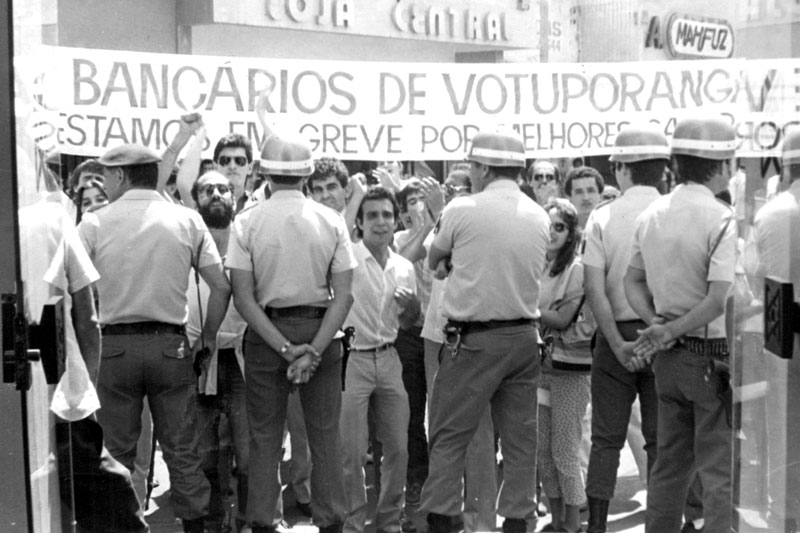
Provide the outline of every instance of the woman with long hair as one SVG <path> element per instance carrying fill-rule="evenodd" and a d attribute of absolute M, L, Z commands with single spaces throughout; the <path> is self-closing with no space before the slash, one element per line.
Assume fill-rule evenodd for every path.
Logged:
<path fill-rule="evenodd" d="M 84 213 L 93 211 L 108 204 L 109 200 L 108 195 L 105 189 L 104 183 L 98 179 L 92 178 L 77 190 L 74 201 L 77 207 L 77 216 L 76 223 L 80 223 Z"/>
<path fill-rule="evenodd" d="M 544 344 L 542 374 L 540 386 L 538 449 L 539 473 L 545 493 L 548 498 L 553 521 L 541 531 L 580 531 L 580 507 L 585 501 L 585 485 L 580 465 L 579 450 L 582 438 L 581 422 L 590 399 L 591 339 L 595 326 L 587 305 L 584 306 L 583 267 L 576 253 L 582 240 L 577 211 L 569 201 L 562 199 L 552 199 L 544 206 L 551 220 L 551 239 L 547 251 L 547 261 L 541 284 L 540 307 Z"/>

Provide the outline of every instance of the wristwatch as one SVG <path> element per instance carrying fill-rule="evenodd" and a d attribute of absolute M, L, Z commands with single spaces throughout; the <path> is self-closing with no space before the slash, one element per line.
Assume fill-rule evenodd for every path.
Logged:
<path fill-rule="evenodd" d="M 283 357 L 288 351 L 291 347 L 292 345 L 291 341 L 287 340 L 280 349 L 279 354 L 279 355 Z"/>

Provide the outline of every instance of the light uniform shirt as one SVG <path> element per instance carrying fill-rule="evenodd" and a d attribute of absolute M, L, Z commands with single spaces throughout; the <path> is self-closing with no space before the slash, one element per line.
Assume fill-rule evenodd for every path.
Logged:
<path fill-rule="evenodd" d="M 292 190 L 275 191 L 271 198 L 237 214 L 234 222 L 226 260 L 226 267 L 253 272 L 255 280 L 255 295 L 258 305 L 278 308 L 302 305 L 327 306 L 330 299 L 328 274 L 351 270 L 357 265 L 343 216 L 331 209 L 304 197 L 300 191 Z"/>
<path fill-rule="evenodd" d="M 184 324 L 187 319 L 187 293 L 190 268 L 195 265 L 201 268 L 222 262 L 212 238 L 199 213 L 185 207 L 168 202 L 154 190 L 134 189 L 126 192 L 118 200 L 99 210 L 85 215 L 79 227 L 81 238 L 101 277 L 98 283 L 100 322 L 104 324 L 114 324 L 156 321 L 173 324 Z"/>
<path fill-rule="evenodd" d="M 637 320 L 639 317 L 629 304 L 624 289 L 623 279 L 630 261 L 631 250 L 634 234 L 636 217 L 661 196 L 655 187 L 641 186 L 632 186 L 620 197 L 613 201 L 600 206 L 592 212 L 587 223 L 585 233 L 585 249 L 582 259 L 583 265 L 600 269 L 605 273 L 605 291 L 612 309 L 614 320 L 619 321 Z"/>
<path fill-rule="evenodd" d="M 413 265 L 406 259 L 390 250 L 385 269 L 381 266 L 361 240 L 353 246 L 359 266 L 354 270 L 352 287 L 354 302 L 348 315 L 344 322 L 345 327 L 351 326 L 355 327 L 354 349 L 358 350 L 371 349 L 396 340 L 399 326 L 399 314 L 403 311 L 394 298 L 394 292 L 399 287 L 409 288 L 416 295 L 416 278 Z"/>
<path fill-rule="evenodd" d="M 637 218 L 630 265 L 646 272 L 647 284 L 653 296 L 656 313 L 670 320 L 683 316 L 696 307 L 707 295 L 709 281 L 734 282 L 736 245 L 736 224 L 733 220 L 727 225 L 724 235 L 710 259 L 709 254 L 717 239 L 722 233 L 726 222 L 734 217 L 731 209 L 716 199 L 710 189 L 701 184 L 690 183 L 680 185 L 671 193 L 658 199 Z M 719 316 L 708 325 L 708 338 L 725 338 L 724 316 Z M 701 327 L 686 335 L 703 338 L 705 329 Z"/>
<path fill-rule="evenodd" d="M 755 218 L 755 237 L 759 259 L 759 273 L 763 276 L 769 275 L 793 283 L 795 300 L 800 302 L 800 179 L 796 179 L 791 184 L 789 190 L 779 194 L 765 205 L 757 214 Z"/>
<path fill-rule="evenodd" d="M 76 421 L 85 418 L 100 407 L 96 391 L 90 380 L 72 324 L 71 309 L 72 304 L 71 295 L 97 281 L 99 276 L 80 241 L 74 222 L 60 204 L 53 201 L 41 201 L 19 210 L 20 238 L 20 260 L 25 292 L 25 313 L 29 323 L 40 323 L 43 308 L 53 296 L 64 296 L 64 325 L 66 356 L 65 369 L 55 390 L 51 392 L 51 410 L 60 417 L 69 421 Z"/>
<path fill-rule="evenodd" d="M 443 312 L 446 317 L 460 321 L 510 320 L 524 318 L 538 318 L 539 286 L 545 262 L 546 249 L 550 239 L 549 229 L 550 219 L 541 207 L 521 192 L 513 180 L 499 179 L 492 182 L 480 193 L 454 199 L 445 208 L 433 246 L 451 254 L 452 267 L 443 297 Z"/>

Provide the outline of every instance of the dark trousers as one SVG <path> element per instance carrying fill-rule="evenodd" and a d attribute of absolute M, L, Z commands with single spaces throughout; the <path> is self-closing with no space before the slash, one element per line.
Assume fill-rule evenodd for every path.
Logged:
<path fill-rule="evenodd" d="M 423 484 L 428 474 L 428 445 L 425 427 L 426 403 L 426 395 L 427 391 L 424 358 L 424 342 L 420 335 L 422 328 L 414 327 L 407 329 L 400 329 L 395 344 L 402 366 L 402 379 L 408 397 L 410 413 L 408 429 L 408 464 L 406 477 L 408 486 L 415 484 Z"/>
<path fill-rule="evenodd" d="M 589 497 L 606 500 L 613 499 L 621 450 L 625 443 L 631 412 L 631 406 L 639 395 L 641 407 L 642 428 L 647 456 L 648 478 L 656 457 L 656 445 L 658 404 L 655 387 L 655 379 L 651 367 L 639 372 L 631 373 L 619 363 L 602 332 L 598 328 L 593 355 L 591 386 L 592 416 L 592 444 L 587 477 L 586 493 Z M 647 327 L 641 321 L 617 322 L 617 327 L 624 339 L 635 340 L 638 336 L 635 330 Z"/>
<path fill-rule="evenodd" d="M 225 349 L 218 352 L 218 387 L 216 395 L 200 396 L 196 429 L 202 468 L 211 486 L 209 521 L 218 526 L 222 524 L 225 514 L 225 493 L 230 474 L 230 465 L 228 461 L 221 461 L 220 428 L 225 423 L 229 424 L 237 470 L 237 519 L 245 521 L 246 515 L 249 457 L 249 441 L 244 380 L 233 349 Z"/>
<path fill-rule="evenodd" d="M 706 533 L 730 533 L 732 519 L 732 430 L 727 421 L 724 400 L 718 396 L 720 376 L 714 373 L 705 381 L 707 363 L 703 356 L 678 348 L 657 353 L 654 363 L 658 401 L 658 451 L 648 485 L 646 520 L 646 533 L 680 531 L 685 502 L 694 470 L 699 475 L 702 485 L 703 512 Z"/>
<path fill-rule="evenodd" d="M 286 377 L 288 363 L 255 333 L 249 329 L 245 336 L 245 376 L 248 422 L 250 434 L 250 461 L 247 512 L 248 520 L 252 526 L 272 526 L 281 489 L 279 470 L 288 396 L 292 387 Z M 334 340 L 322 354 L 322 362 L 308 383 L 299 386 L 296 392 L 300 397 L 312 460 L 311 483 L 313 521 L 320 528 L 342 524 L 345 517 L 345 495 L 340 447 L 339 426 L 341 407 L 341 343 Z M 322 319 L 288 318 L 273 321 L 274 325 L 294 344 L 310 343 L 319 328 Z"/>

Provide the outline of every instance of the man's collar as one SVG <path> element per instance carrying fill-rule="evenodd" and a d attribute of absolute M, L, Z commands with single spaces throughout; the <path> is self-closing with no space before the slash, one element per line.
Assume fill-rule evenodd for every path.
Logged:
<path fill-rule="evenodd" d="M 484 191 L 491 189 L 515 190 L 519 191 L 519 187 L 515 181 L 511 179 L 503 178 L 496 178 L 490 182 L 484 187 Z"/>
<path fill-rule="evenodd" d="M 282 190 L 277 190 L 273 192 L 271 198 L 297 198 L 304 199 L 306 198 L 300 190 L 292 189 L 280 189 Z"/>
<path fill-rule="evenodd" d="M 122 194 L 119 199 L 146 200 L 152 200 L 157 199 L 167 201 L 154 189 L 133 188 L 128 190 Z"/>

